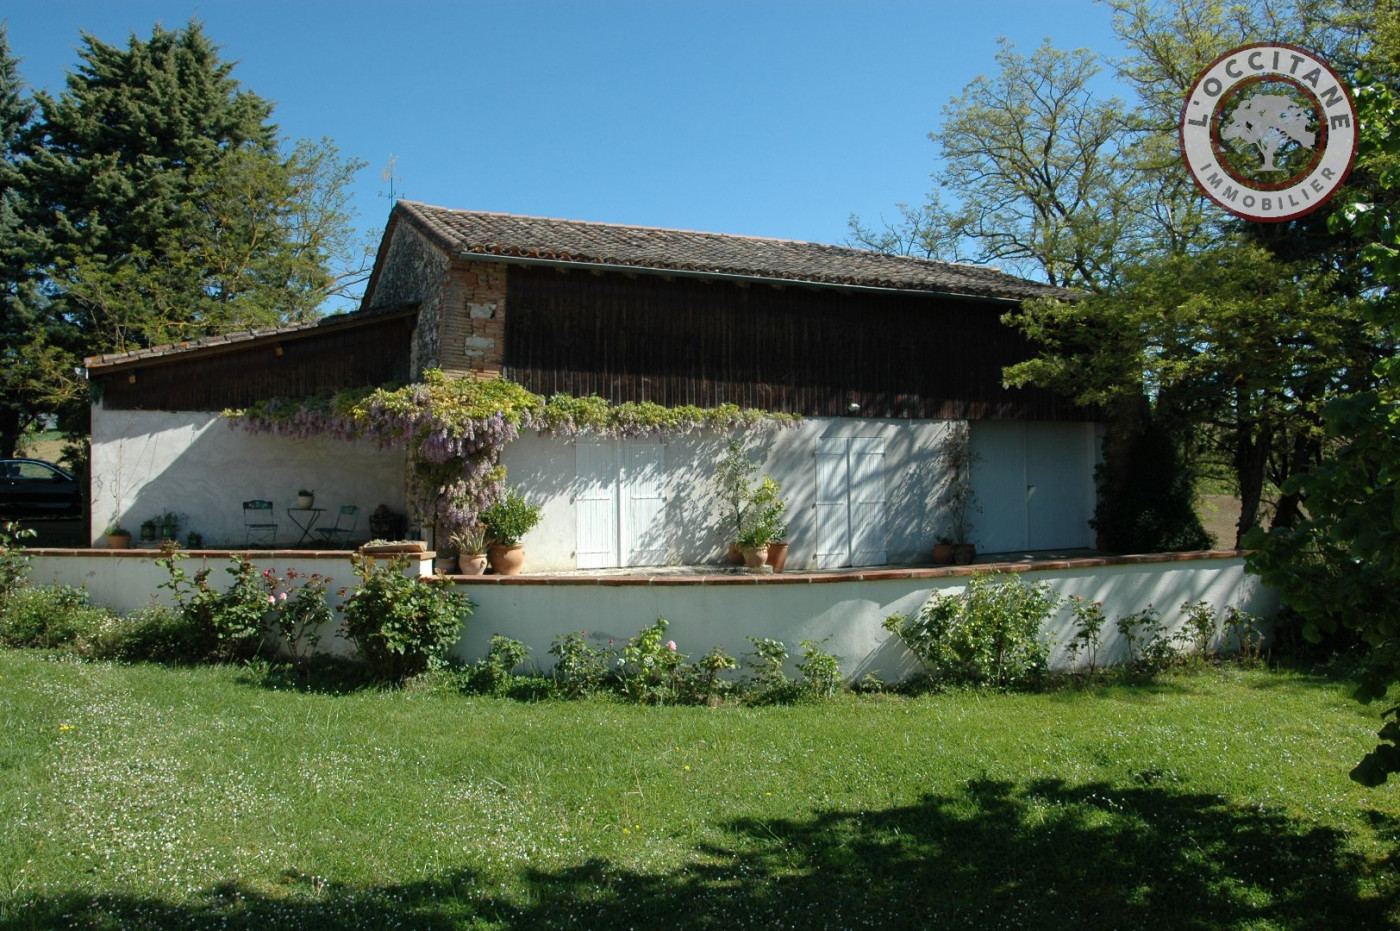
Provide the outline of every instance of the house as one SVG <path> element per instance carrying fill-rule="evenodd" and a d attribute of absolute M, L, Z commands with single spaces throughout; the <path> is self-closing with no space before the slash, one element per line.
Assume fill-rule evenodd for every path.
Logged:
<path fill-rule="evenodd" d="M 973 541 L 986 553 L 1089 547 L 1100 430 L 1089 413 L 1046 391 L 1003 387 L 1001 368 L 1028 355 L 1030 347 L 1000 319 L 1027 298 L 1064 292 L 988 269 L 811 243 L 455 210 L 402 201 L 392 211 L 360 311 L 310 324 L 237 334 L 88 360 L 93 391 L 93 531 L 111 516 L 131 525 L 166 510 L 176 511 L 210 543 L 243 543 L 242 499 L 272 499 L 281 515 L 301 486 L 318 491 L 318 505 L 405 508 L 405 453 L 323 435 L 299 439 L 231 430 L 218 412 L 275 397 L 297 398 L 347 387 L 414 380 L 433 367 L 451 376 L 500 376 L 534 392 L 706 407 L 726 404 L 802 415 L 799 425 L 746 437 L 764 472 L 781 482 L 788 504 L 791 567 L 921 563 L 945 527 L 939 454 L 951 432 L 967 424 L 978 455 Z M 543 508 L 543 521 L 525 540 L 531 570 L 716 562 L 727 545 L 713 475 L 728 438 L 703 433 L 657 438 L 556 437 L 527 432 L 504 449 L 510 483 Z"/>

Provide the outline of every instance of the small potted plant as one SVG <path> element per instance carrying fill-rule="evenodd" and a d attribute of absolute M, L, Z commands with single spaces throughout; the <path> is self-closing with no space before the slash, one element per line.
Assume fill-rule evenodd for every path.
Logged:
<path fill-rule="evenodd" d="M 130 548 L 132 536 L 130 532 L 123 528 L 118 519 L 114 519 L 105 530 L 108 549 L 126 549 Z"/>
<path fill-rule="evenodd" d="M 158 527 L 158 521 L 153 517 L 142 522 L 140 526 L 140 538 L 142 542 L 153 542 L 157 539 Z"/>
<path fill-rule="evenodd" d="M 787 505 L 781 498 L 781 488 L 774 479 L 764 476 L 758 488 L 750 496 L 738 542 L 747 568 L 759 568 L 769 561 L 772 546 L 785 539 L 786 528 L 781 519 Z M 782 546 L 785 550 L 787 544 L 783 541 Z M 785 551 L 782 558 L 785 563 Z"/>
<path fill-rule="evenodd" d="M 455 530 L 449 537 L 450 544 L 454 547 L 457 553 L 457 567 L 460 573 L 466 575 L 484 575 L 488 563 L 486 531 L 478 522 Z"/>
<path fill-rule="evenodd" d="M 540 521 L 540 507 L 529 503 L 513 490 L 480 512 L 479 518 L 489 542 L 488 555 L 491 566 L 498 575 L 517 575 L 523 567 L 524 555 L 521 539 Z"/>
<path fill-rule="evenodd" d="M 304 509 L 309 509 L 314 506 L 315 496 L 313 491 L 304 489 L 298 491 L 297 496 L 298 507 Z"/>

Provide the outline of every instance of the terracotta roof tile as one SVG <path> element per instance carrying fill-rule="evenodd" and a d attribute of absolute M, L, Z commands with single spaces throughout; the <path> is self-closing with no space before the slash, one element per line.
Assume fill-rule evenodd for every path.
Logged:
<path fill-rule="evenodd" d="M 1013 276 L 992 268 L 886 254 L 833 245 L 733 235 L 449 209 L 410 201 L 399 201 L 395 212 L 414 223 L 446 250 L 455 255 L 483 255 L 685 273 L 756 278 L 825 285 L 883 288 L 1015 300 L 1044 295 L 1067 296 L 1070 292 Z"/>

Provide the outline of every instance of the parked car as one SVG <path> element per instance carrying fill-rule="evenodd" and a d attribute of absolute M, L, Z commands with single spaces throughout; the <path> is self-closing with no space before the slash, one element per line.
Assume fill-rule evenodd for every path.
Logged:
<path fill-rule="evenodd" d="M 72 474 L 49 462 L 32 459 L 0 459 L 0 517 L 62 516 L 78 517 L 83 513 L 82 486 Z"/>

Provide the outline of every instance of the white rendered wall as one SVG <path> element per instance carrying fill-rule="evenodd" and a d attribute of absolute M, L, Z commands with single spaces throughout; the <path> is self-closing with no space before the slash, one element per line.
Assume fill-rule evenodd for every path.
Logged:
<path fill-rule="evenodd" d="M 116 517 L 134 535 L 142 522 L 170 510 L 181 516 L 181 539 L 191 530 L 201 533 L 205 546 L 242 546 L 246 541 L 242 508 L 244 499 L 272 500 L 279 529 L 276 540 L 283 546 L 295 543 L 299 534 L 286 513 L 302 487 L 316 492 L 316 505 L 326 509 L 319 526 L 333 525 L 339 507 L 349 503 L 361 507 L 356 539 L 369 538 L 368 516 L 381 502 L 397 513 L 404 513 L 405 454 L 398 450 L 384 451 L 366 442 L 323 437 L 303 440 L 248 433 L 214 412 L 107 411 L 95 405 L 92 419 L 91 524 L 95 545 L 102 545 L 104 527 Z"/>
<path fill-rule="evenodd" d="M 206 546 L 245 544 L 241 501 L 256 498 L 273 500 L 279 525 L 278 543 L 292 544 L 298 535 L 286 512 L 302 486 L 315 491 L 325 527 L 342 503 L 361 507 L 357 539 L 369 538 L 367 515 L 380 503 L 404 513 L 405 453 L 327 437 L 301 440 L 247 433 L 213 412 L 108 411 L 94 407 L 91 498 L 93 543 L 100 545 L 105 526 L 116 516 L 134 534 L 142 521 L 170 510 L 182 515 L 182 532 L 199 531 Z M 791 570 L 816 566 L 817 447 L 828 438 L 879 438 L 884 447 L 886 562 L 891 565 L 925 563 L 935 539 L 947 529 L 947 517 L 940 504 L 945 476 L 938 459 L 952 422 L 814 417 L 792 428 L 755 431 L 748 438 L 748 453 L 782 486 L 787 505 Z M 1098 435 L 1092 423 L 978 422 L 972 424 L 973 445 L 983 455 L 973 474 L 980 512 L 973 515 L 972 541 L 984 553 L 1090 547 Z M 666 564 L 719 563 L 731 539 L 716 492 L 715 467 L 727 450 L 728 436 L 703 432 L 665 442 Z M 576 568 L 577 451 L 574 441 L 527 432 L 503 451 L 510 483 L 543 508 L 541 524 L 525 538 L 528 573 Z"/>
<path fill-rule="evenodd" d="M 888 682 L 902 679 L 917 669 L 911 655 L 880 625 L 891 613 L 916 613 L 933 592 L 961 592 L 974 573 L 1010 570 L 1028 584 L 1048 583 L 1060 597 L 1076 595 L 1102 603 L 1108 618 L 1099 663 L 1121 662 L 1125 648 L 1112 625 L 1117 618 L 1153 606 L 1171 629 L 1181 625 L 1183 603 L 1208 602 L 1219 615 L 1230 606 L 1271 619 L 1277 608 L 1276 594 L 1247 572 L 1241 555 L 1217 554 L 1075 560 L 1033 568 L 1005 566 L 947 570 L 890 570 L 801 579 L 777 577 L 710 576 L 706 579 L 562 577 L 458 583 L 477 605 L 454 654 L 469 662 L 486 654 L 490 637 L 500 633 L 528 644 L 532 663 L 546 670 L 553 662 L 547 651 L 556 636 L 585 629 L 599 645 L 621 644 L 661 616 L 671 621 L 667 636 L 694 659 L 718 644 L 737 657 L 749 652 L 748 636 L 776 638 L 785 642 L 796 659 L 802 639 L 827 640 L 824 648 L 840 657 L 842 672 L 851 680 L 873 672 Z M 151 555 L 39 550 L 31 558 L 33 582 L 86 586 L 93 602 L 127 613 L 155 600 L 171 604 L 170 593 L 157 586 L 168 577 Z M 258 567 L 321 573 L 335 579 L 327 601 L 338 607 L 337 588 L 355 582 L 347 555 L 276 551 L 252 554 Z M 1043 628 L 1053 646 L 1052 665 L 1063 668 L 1071 629 L 1069 610 L 1062 608 Z M 222 589 L 228 582 L 226 554 L 195 554 L 183 565 L 190 574 L 206 561 L 216 568 L 211 580 Z M 322 648 L 343 653 L 347 645 L 328 634 Z M 430 561 L 419 561 L 419 574 L 430 572 Z"/>
<path fill-rule="evenodd" d="M 1090 524 L 1095 504 L 1093 474 L 1100 439 L 1093 423 L 979 422 L 972 423 L 973 446 L 983 455 L 973 474 L 980 512 L 973 515 L 972 541 L 984 553 L 1081 548 L 1093 545 Z M 790 539 L 789 569 L 815 567 L 817 448 L 822 437 L 879 437 L 885 451 L 885 524 L 888 565 L 927 563 L 931 547 L 948 523 L 940 503 L 945 477 L 938 458 L 951 422 L 813 417 L 795 427 L 754 432 L 748 439 L 748 453 L 784 488 Z M 540 526 L 524 538 L 528 573 L 575 569 L 577 471 L 575 441 L 527 433 L 506 447 L 503 457 L 510 483 L 543 509 Z M 712 564 L 721 560 L 733 535 L 722 523 L 722 503 L 716 498 L 715 467 L 727 450 L 728 436 L 699 433 L 665 442 L 667 564 L 679 565 Z"/>
<path fill-rule="evenodd" d="M 669 619 L 668 639 L 674 639 L 680 651 L 696 658 L 718 644 L 737 657 L 751 651 L 747 636 L 781 639 L 797 660 L 802 639 L 828 640 L 824 648 L 840 657 L 842 672 L 851 680 L 873 672 L 886 681 L 902 680 L 917 669 L 914 659 L 881 625 L 891 613 L 915 614 L 934 592 L 961 593 L 971 576 L 965 571 L 934 577 L 865 579 L 851 578 L 834 581 L 789 582 L 773 579 L 681 585 L 661 577 L 652 584 L 614 584 L 558 579 L 546 584 L 464 584 L 477 606 L 457 654 L 467 660 L 486 654 L 489 638 L 498 633 L 521 640 L 530 646 L 532 660 L 543 669 L 553 664 L 547 649 L 558 635 L 586 629 L 596 645 L 621 644 L 661 616 Z M 1164 562 L 1127 562 L 1079 568 L 1050 568 L 1016 573 L 1026 584 L 1048 583 L 1060 597 L 1076 595 L 1102 602 L 1108 619 L 1098 663 L 1122 662 L 1126 649 L 1112 624 L 1119 617 L 1154 606 L 1171 630 L 1181 625 L 1181 604 L 1206 601 L 1220 614 L 1230 606 L 1271 619 L 1277 608 L 1276 595 L 1245 570 L 1242 556 Z M 1071 633 L 1069 609 L 1063 607 L 1043 628 L 1052 645 L 1052 666 L 1063 668 L 1068 660 L 1064 647 Z"/>

